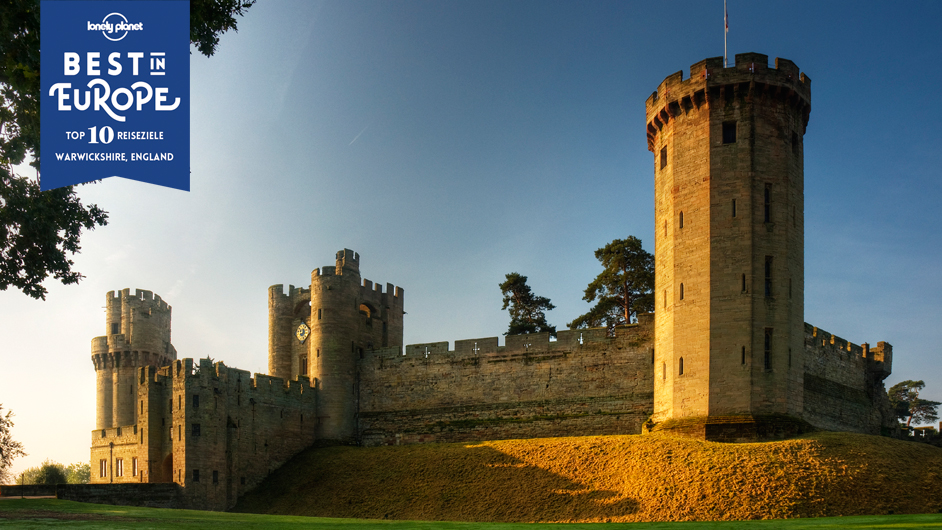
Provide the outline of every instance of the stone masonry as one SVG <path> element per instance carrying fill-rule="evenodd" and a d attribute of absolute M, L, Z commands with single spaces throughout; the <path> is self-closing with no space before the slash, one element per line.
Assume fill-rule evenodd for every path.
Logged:
<path fill-rule="evenodd" d="M 810 112 L 810 81 L 792 62 L 778 58 L 770 69 L 765 54 L 737 54 L 735 67 L 725 68 L 718 57 L 694 64 L 686 81 L 680 72 L 666 78 L 646 103 L 649 148 L 655 155 L 655 313 L 638 316 L 638 323 L 614 329 L 586 329 L 506 337 L 504 346 L 494 337 L 420 344 L 403 346 L 404 290 L 360 278 L 360 256 L 348 248 L 337 252 L 335 265 L 313 269 L 310 287 L 269 287 L 269 374 L 253 374 L 207 360 L 178 359 L 170 340 L 170 306 L 149 291 L 107 293 L 106 335 L 92 340 L 92 357 L 97 375 L 97 418 L 90 448 L 93 484 L 176 483 L 166 496 L 179 507 L 223 510 L 297 453 L 316 443 L 379 445 L 559 436 L 639 433 L 662 429 L 706 439 L 736 441 L 782 437 L 813 428 L 880 434 L 896 424 L 882 383 L 892 369 L 892 345 L 856 345 L 803 321 L 803 136 Z"/>

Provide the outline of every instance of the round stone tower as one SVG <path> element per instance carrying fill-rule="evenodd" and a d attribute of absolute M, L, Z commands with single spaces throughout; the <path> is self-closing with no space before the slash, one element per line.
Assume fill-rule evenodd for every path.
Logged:
<path fill-rule="evenodd" d="M 137 424 L 137 409 L 135 405 L 137 393 L 136 369 L 142 366 L 168 366 L 176 357 L 176 351 L 170 342 L 171 320 L 171 307 L 150 291 L 138 290 L 131 294 L 129 288 L 118 292 L 112 291 L 106 294 L 106 335 L 94 338 L 92 342 L 92 357 L 97 377 L 97 397 L 96 430 Z"/>
<path fill-rule="evenodd" d="M 707 59 L 691 66 L 690 79 L 683 80 L 681 71 L 666 78 L 646 102 L 648 147 L 655 155 L 655 398 L 653 422 L 708 439 L 744 439 L 773 436 L 800 423 L 787 420 L 801 418 L 803 402 L 803 137 L 810 113 L 810 81 L 791 61 L 776 58 L 774 70 L 764 54 L 737 54 L 734 67 L 724 68 L 722 58 Z"/>
<path fill-rule="evenodd" d="M 387 347 L 402 347 L 403 290 L 387 283 L 385 293 L 381 284 L 361 279 L 359 268 L 359 254 L 345 248 L 336 254 L 336 264 L 312 271 L 310 290 L 290 287 L 286 295 L 282 284 L 269 287 L 269 375 L 290 379 L 305 376 L 312 377 L 317 393 L 317 438 L 321 440 L 355 444 L 357 437 L 358 389 L 358 364 L 370 351 Z"/>

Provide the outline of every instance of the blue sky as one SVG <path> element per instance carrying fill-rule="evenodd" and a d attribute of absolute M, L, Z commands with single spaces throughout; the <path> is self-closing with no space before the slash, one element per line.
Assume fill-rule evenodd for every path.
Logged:
<path fill-rule="evenodd" d="M 15 291 L 0 292 L 0 403 L 16 412 L 14 433 L 31 455 L 15 461 L 15 472 L 50 458 L 66 463 L 87 459 L 96 401 L 89 340 L 104 333 L 104 293 L 126 287 L 153 290 L 173 305 L 173 342 L 182 357 L 207 357 L 256 372 L 267 371 L 267 287 L 276 283 L 308 285 L 312 268 L 333 264 L 334 252 L 345 247 L 360 252 L 362 277 L 405 288 L 405 339 L 412 343 L 501 335 L 508 323 L 497 284 L 512 270 L 527 275 L 534 290 L 557 304 L 548 319 L 559 327 L 588 309 L 581 292 L 600 270 L 592 252 L 615 238 L 636 235 L 653 251 L 653 157 L 646 146 L 644 101 L 666 76 L 723 52 L 723 2 L 362 2 L 261 0 L 222 42 L 214 58 L 191 55 L 192 192 L 187 193 L 116 178 L 80 188 L 81 197 L 110 211 L 110 225 L 85 235 L 75 268 L 87 276 L 77 287 L 50 283 L 47 302 L 34 301 Z M 756 52 L 791 59 L 812 79 L 812 111 L 805 141 L 806 321 L 855 343 L 887 341 L 895 346 L 894 372 L 887 385 L 906 379 L 925 379 L 925 396 L 942 402 L 942 298 L 938 276 L 942 248 L 937 219 L 942 193 L 942 107 L 938 103 L 942 57 L 942 3 L 916 0 L 901 8 L 877 2 L 730 2 L 729 54 Z"/>

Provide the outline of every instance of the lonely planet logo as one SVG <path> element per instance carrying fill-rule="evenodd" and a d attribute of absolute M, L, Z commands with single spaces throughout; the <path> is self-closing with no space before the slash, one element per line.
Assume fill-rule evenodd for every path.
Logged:
<path fill-rule="evenodd" d="M 87 31 L 101 31 L 104 37 L 111 41 L 119 41 L 123 39 L 129 31 L 143 31 L 143 23 L 139 22 L 133 24 L 129 23 L 126 17 L 120 13 L 114 12 L 105 16 L 101 23 L 97 23 L 87 22 Z"/>

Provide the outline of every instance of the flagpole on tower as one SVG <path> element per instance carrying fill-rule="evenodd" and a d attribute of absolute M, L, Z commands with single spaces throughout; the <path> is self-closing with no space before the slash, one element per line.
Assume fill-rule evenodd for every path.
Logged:
<path fill-rule="evenodd" d="M 729 68 L 729 64 L 727 64 L 726 59 L 726 34 L 729 33 L 729 12 L 726 8 L 726 0 L 723 0 L 723 24 L 725 27 L 723 30 L 723 68 Z"/>

